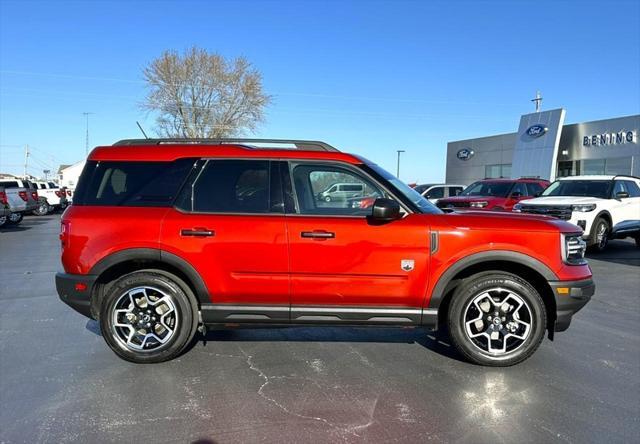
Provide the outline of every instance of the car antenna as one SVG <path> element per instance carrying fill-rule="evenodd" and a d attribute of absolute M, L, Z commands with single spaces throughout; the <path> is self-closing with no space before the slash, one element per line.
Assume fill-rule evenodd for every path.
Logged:
<path fill-rule="evenodd" d="M 138 127 L 142 133 L 144 135 L 145 139 L 149 139 L 147 135 L 138 121 L 136 121 L 136 123 Z"/>

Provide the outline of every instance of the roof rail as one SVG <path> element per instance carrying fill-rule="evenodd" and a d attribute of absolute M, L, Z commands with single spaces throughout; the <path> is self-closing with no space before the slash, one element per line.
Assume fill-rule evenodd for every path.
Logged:
<path fill-rule="evenodd" d="M 249 148 L 256 149 L 262 148 L 283 149 L 294 149 L 314 151 L 329 151 L 338 152 L 339 150 L 332 146 L 324 142 L 319 141 L 301 140 L 277 139 L 258 139 L 236 138 L 203 138 L 199 139 L 189 138 L 154 138 L 150 139 L 127 139 L 121 140 L 113 144 L 113 146 L 153 145 L 174 144 L 234 144 L 243 145 Z M 280 145 L 293 145 L 295 148 L 289 148 L 283 147 Z M 267 144 L 271 144 L 276 146 L 268 147 L 258 146 Z"/>

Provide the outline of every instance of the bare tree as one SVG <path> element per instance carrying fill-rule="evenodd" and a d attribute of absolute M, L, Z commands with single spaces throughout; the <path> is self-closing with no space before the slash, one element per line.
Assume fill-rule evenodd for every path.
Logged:
<path fill-rule="evenodd" d="M 142 70 L 149 90 L 142 108 L 157 114 L 157 134 L 163 137 L 202 138 L 216 138 L 237 136 L 255 130 L 264 120 L 264 109 L 272 100 L 272 96 L 264 94 L 262 84 L 262 76 L 246 59 L 241 57 L 228 61 L 222 56 L 193 46 L 182 55 L 174 51 L 166 51 Z"/>

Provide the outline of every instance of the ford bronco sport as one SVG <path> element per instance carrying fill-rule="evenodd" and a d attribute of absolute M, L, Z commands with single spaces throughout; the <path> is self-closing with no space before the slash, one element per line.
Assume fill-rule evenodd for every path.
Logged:
<path fill-rule="evenodd" d="M 523 361 L 536 350 L 548 330 L 549 336 L 568 327 L 573 314 L 583 307 L 594 293 L 591 271 L 584 258 L 584 244 L 580 227 L 550 217 L 488 212 L 444 213 L 384 169 L 361 157 L 343 153 L 322 142 L 270 140 L 277 148 L 266 148 L 261 140 L 147 140 L 123 141 L 93 150 L 81 175 L 72 206 L 67 209 L 61 221 L 62 264 L 65 272 L 55 276 L 60 299 L 81 313 L 98 321 L 106 343 L 120 358 L 139 363 L 161 362 L 178 356 L 192 343 L 197 331 L 206 332 L 207 327 L 314 325 L 358 325 L 417 326 L 447 329 L 456 348 L 471 362 L 493 366 L 508 366 Z M 356 205 L 322 198 L 322 192 L 335 183 L 359 183 L 372 204 Z"/>

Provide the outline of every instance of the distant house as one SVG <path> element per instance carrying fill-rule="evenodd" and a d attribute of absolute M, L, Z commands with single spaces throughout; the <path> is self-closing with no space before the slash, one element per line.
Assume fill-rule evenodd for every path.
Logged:
<path fill-rule="evenodd" d="M 74 190 L 77 184 L 80 175 L 83 169 L 86 161 L 84 160 L 71 165 L 60 165 L 58 171 L 59 187 L 66 187 L 72 190 Z"/>

